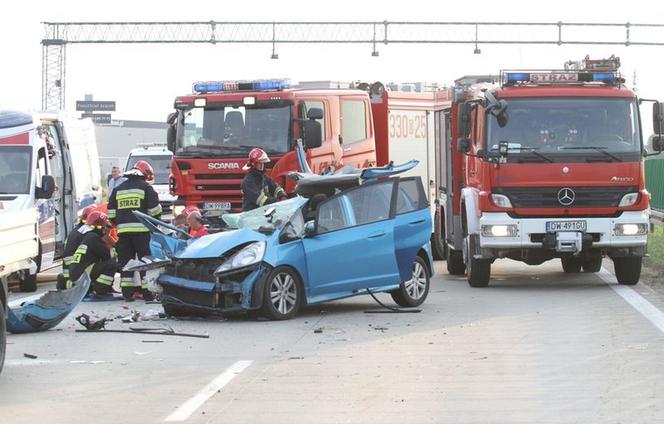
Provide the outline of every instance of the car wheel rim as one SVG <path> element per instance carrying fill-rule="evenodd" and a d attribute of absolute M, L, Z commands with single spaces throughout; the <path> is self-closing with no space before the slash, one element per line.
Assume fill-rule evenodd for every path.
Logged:
<path fill-rule="evenodd" d="M 413 269 L 412 279 L 408 281 L 405 284 L 406 291 L 409 297 L 415 300 L 419 299 L 424 295 L 426 288 L 426 272 L 423 266 L 419 262 L 415 262 Z"/>
<path fill-rule="evenodd" d="M 294 309 L 297 299 L 297 288 L 294 280 L 288 273 L 279 273 L 272 279 L 270 292 L 271 302 L 275 310 L 279 312 L 280 314 L 285 315 L 289 313 Z"/>

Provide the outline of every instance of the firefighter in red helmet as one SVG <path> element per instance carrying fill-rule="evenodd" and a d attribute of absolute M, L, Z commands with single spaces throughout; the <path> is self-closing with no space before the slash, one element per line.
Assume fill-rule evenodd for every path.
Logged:
<path fill-rule="evenodd" d="M 57 276 L 56 288 L 59 290 L 63 290 L 71 286 L 69 270 L 73 256 L 78 247 L 81 243 L 85 235 L 89 231 L 89 227 L 86 224 L 86 220 L 90 213 L 96 210 L 97 206 L 95 205 L 89 205 L 79 211 L 77 224 L 67 236 L 65 240 L 65 245 L 63 251 L 63 272 Z"/>
<path fill-rule="evenodd" d="M 287 198 L 286 192 L 269 177 L 265 173 L 265 164 L 271 162 L 265 151 L 259 148 L 253 148 L 249 154 L 249 160 L 242 170 L 249 170 L 242 183 L 243 205 L 243 211 L 247 211 Z"/>
<path fill-rule="evenodd" d="M 76 283 L 85 272 L 90 276 L 91 284 L 89 292 L 102 296 L 113 293 L 113 282 L 115 273 L 118 265 L 112 257 L 110 249 L 103 240 L 103 236 L 111 228 L 111 224 L 107 215 L 100 211 L 96 210 L 87 215 L 86 226 L 89 230 L 85 234 L 80 244 L 73 255 L 70 267 L 71 282 Z"/>
<path fill-rule="evenodd" d="M 162 210 L 157 193 L 150 184 L 154 179 L 154 171 L 148 162 L 141 160 L 136 163 L 131 170 L 124 173 L 127 180 L 120 184 L 113 192 L 108 204 L 109 217 L 114 224 L 118 234 L 117 250 L 121 275 L 121 285 L 123 297 L 127 300 L 133 300 L 137 295 L 146 300 L 152 300 L 153 296 L 148 290 L 144 272 L 142 272 L 140 285 L 136 285 L 133 278 L 134 272 L 121 270 L 132 259 L 150 255 L 150 230 L 134 216 L 133 211 L 139 211 L 157 218 L 161 216 Z"/>

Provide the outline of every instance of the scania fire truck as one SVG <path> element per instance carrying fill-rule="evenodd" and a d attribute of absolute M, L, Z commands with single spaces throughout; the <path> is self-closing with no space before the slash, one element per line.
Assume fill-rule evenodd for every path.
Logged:
<path fill-rule="evenodd" d="M 468 283 L 475 288 L 489 284 L 492 263 L 499 258 L 508 258 L 534 265 L 559 257 L 565 273 L 596 272 L 601 269 L 603 255 L 613 260 L 618 283 L 631 285 L 638 283 L 649 230 L 649 193 L 645 190 L 643 157 L 648 154 L 641 129 L 640 105 L 647 100 L 637 98 L 634 92 L 626 87 L 618 71 L 620 60 L 612 56 L 610 59 L 569 62 L 563 70 L 502 71 L 498 77 L 470 77 L 456 80 L 452 107 L 442 112 L 447 130 L 444 192 L 446 217 L 447 267 L 451 275 L 467 274 Z M 654 101 L 653 127 L 656 134 L 661 134 L 663 127 L 663 105 Z M 658 154 L 663 148 L 662 137 L 655 136 L 652 148 Z"/>
<path fill-rule="evenodd" d="M 272 178 L 290 193 L 295 183 L 287 178 L 290 172 L 299 170 L 295 148 L 297 138 L 303 140 L 309 164 L 313 172 L 320 173 L 328 169 L 337 169 L 343 166 L 363 167 L 376 165 L 374 135 L 369 98 L 366 92 L 356 89 L 313 89 L 294 87 L 286 80 L 261 80 L 257 81 L 227 81 L 194 83 L 192 94 L 175 98 L 175 112 L 169 116 L 168 146 L 174 153 L 171 171 L 170 190 L 178 199 L 179 205 L 194 206 L 207 210 L 240 211 L 242 206 L 241 182 L 246 172 L 241 170 L 252 148 L 261 147 L 272 159 L 267 168 Z"/>

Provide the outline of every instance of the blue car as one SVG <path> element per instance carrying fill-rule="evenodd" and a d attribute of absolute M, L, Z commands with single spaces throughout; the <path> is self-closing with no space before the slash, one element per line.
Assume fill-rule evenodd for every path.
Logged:
<path fill-rule="evenodd" d="M 426 299 L 433 270 L 429 241 L 432 222 L 425 192 L 419 177 L 401 177 L 395 176 L 416 166 L 417 160 L 403 165 L 367 169 L 359 173 L 326 175 L 301 175 L 294 198 L 243 213 L 222 215 L 227 230 L 196 239 L 180 240 L 163 231 L 163 225 L 144 215 L 143 220 L 152 229 L 153 252 L 167 259 L 155 263 L 151 268 L 161 267 L 157 282 L 163 290 L 162 301 L 165 312 L 170 315 L 179 316 L 223 314 L 244 311 L 258 311 L 268 318 L 279 320 L 292 318 L 303 305 L 309 305 L 372 292 L 388 292 L 397 304 L 404 307 L 418 306 Z"/>

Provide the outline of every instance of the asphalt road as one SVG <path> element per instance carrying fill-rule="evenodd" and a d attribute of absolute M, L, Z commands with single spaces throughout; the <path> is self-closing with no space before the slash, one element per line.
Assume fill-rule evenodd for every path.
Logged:
<path fill-rule="evenodd" d="M 532 268 L 509 260 L 494 265 L 495 282 L 486 289 L 471 289 L 464 280 L 444 273 L 444 262 L 437 264 L 439 273 L 432 282 L 430 295 L 419 314 L 367 314 L 363 311 L 378 307 L 370 297 L 360 297 L 309 308 L 289 322 L 265 322 L 242 318 L 214 321 L 165 320 L 135 324 L 147 326 L 169 326 L 178 331 L 210 334 L 209 339 L 123 334 L 84 334 L 73 332 L 80 327 L 72 318 L 79 313 L 113 317 L 130 313 L 124 306 L 146 312 L 161 306 L 134 302 L 84 303 L 56 329 L 40 334 L 10 335 L 5 368 L 0 378 L 0 421 L 6 423 L 160 423 L 165 421 L 203 423 L 651 423 L 664 422 L 664 298 L 641 284 L 629 289 L 611 283 L 610 273 L 565 275 L 557 261 Z M 130 326 L 115 319 L 108 327 L 120 329 Z M 37 355 L 36 359 L 26 358 L 23 353 Z"/>

